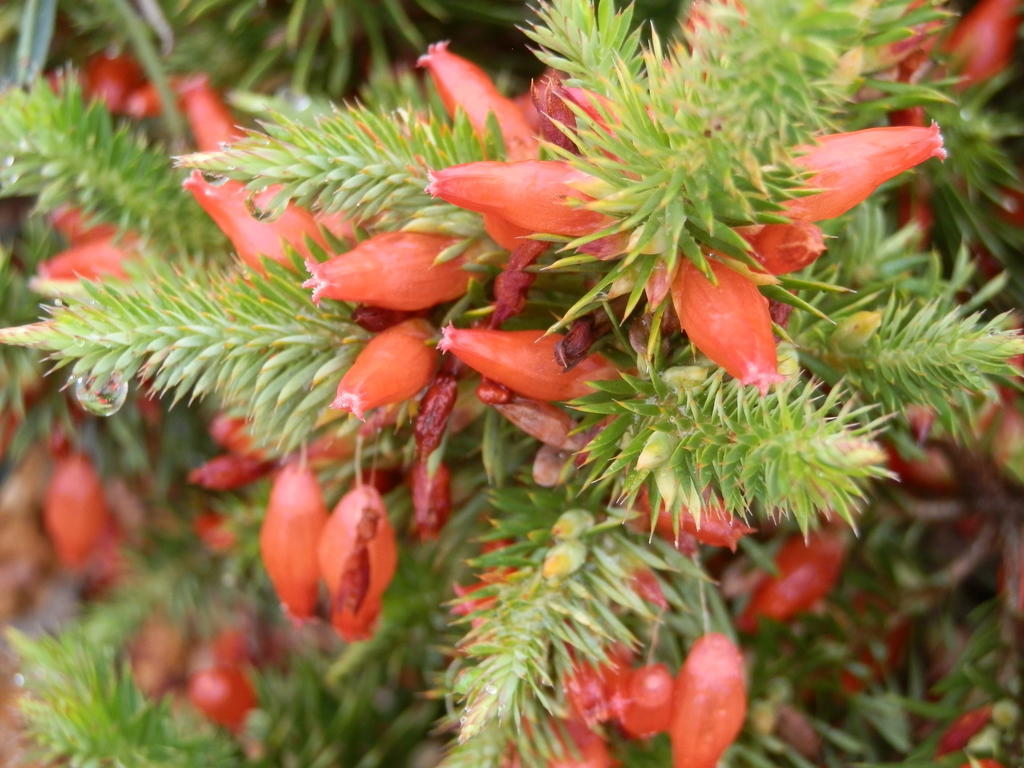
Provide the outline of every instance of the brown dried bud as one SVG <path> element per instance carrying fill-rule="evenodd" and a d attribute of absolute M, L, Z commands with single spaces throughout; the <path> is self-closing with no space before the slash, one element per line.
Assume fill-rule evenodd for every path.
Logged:
<path fill-rule="evenodd" d="M 482 378 L 476 390 L 476 394 L 479 400 L 484 403 L 490 405 L 495 405 L 510 403 L 514 397 L 513 393 L 505 386 L 493 380 L 486 378 Z"/>
<path fill-rule="evenodd" d="M 569 434 L 577 425 L 570 416 L 561 409 L 549 403 L 523 398 L 517 398 L 510 402 L 503 404 L 494 404 L 494 408 L 517 427 L 531 436 L 562 451 L 576 451 L 583 447 L 584 443 L 580 434 Z"/>
<path fill-rule="evenodd" d="M 457 397 L 457 370 L 462 364 L 452 356 L 446 356 L 440 370 L 421 399 L 418 413 L 414 428 L 414 432 L 418 455 L 423 460 L 439 446 Z"/>
<path fill-rule="evenodd" d="M 353 310 L 351 320 L 369 332 L 378 333 L 399 323 L 411 317 L 416 313 L 370 306 L 360 305 Z"/>
<path fill-rule="evenodd" d="M 565 102 L 567 97 L 560 73 L 550 70 L 533 83 L 531 90 L 533 101 L 539 116 L 539 129 L 543 138 L 565 150 L 576 154 L 580 153 L 576 144 L 558 125 L 558 123 L 573 132 L 576 126 L 575 115 Z"/>
<path fill-rule="evenodd" d="M 568 331 L 555 347 L 555 360 L 566 370 L 570 370 L 586 357 L 596 338 L 596 323 L 593 317 L 589 315 L 577 319 L 572 323 Z"/>
<path fill-rule="evenodd" d="M 414 516 L 414 523 L 417 534 L 421 540 L 435 539 L 449 517 L 451 508 L 450 479 L 450 472 L 443 463 L 439 463 L 435 471 L 431 475 L 426 462 L 419 462 L 413 468 L 410 475 Z"/>

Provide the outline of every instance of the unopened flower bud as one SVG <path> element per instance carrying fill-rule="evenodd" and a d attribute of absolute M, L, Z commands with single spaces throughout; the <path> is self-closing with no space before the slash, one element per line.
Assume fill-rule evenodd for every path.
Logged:
<path fill-rule="evenodd" d="M 654 431 L 648 439 L 638 457 L 636 463 L 636 469 L 640 471 L 651 471 L 660 467 L 668 461 L 678 442 L 675 438 L 666 432 Z"/>
<path fill-rule="evenodd" d="M 477 65 L 448 51 L 448 42 L 439 42 L 429 46 L 427 53 L 419 58 L 417 66 L 427 68 L 447 110 L 453 117 L 458 110 L 464 111 L 478 136 L 486 135 L 489 115 L 493 114 L 500 129 L 508 156 L 515 160 L 532 158 L 536 154 L 537 140 L 523 112 L 515 102 L 501 94 L 489 76 Z"/>
<path fill-rule="evenodd" d="M 663 465 L 655 471 L 654 476 L 656 485 L 659 493 L 667 509 L 672 510 L 678 493 L 679 483 L 675 470 L 671 465 Z"/>
<path fill-rule="evenodd" d="M 587 547 L 581 542 L 575 539 L 562 541 L 551 548 L 546 555 L 542 567 L 542 574 L 545 579 L 559 579 L 572 574 L 582 566 L 587 556 Z"/>
<path fill-rule="evenodd" d="M 554 537 L 563 540 L 577 539 L 594 525 L 594 516 L 589 512 L 582 509 L 573 509 L 562 513 L 551 529 Z"/>
<path fill-rule="evenodd" d="M 778 370 L 779 374 L 787 380 L 793 379 L 799 375 L 800 369 L 799 354 L 794 345 L 784 342 L 777 345 L 777 352 Z"/>
<path fill-rule="evenodd" d="M 508 331 L 481 329 L 458 329 L 448 325 L 437 349 L 453 354 L 467 365 L 487 377 L 526 397 L 544 401 L 570 400 L 588 394 L 593 390 L 587 382 L 617 378 L 619 372 L 600 354 L 590 354 L 570 371 L 565 371 L 555 358 L 555 348 L 562 337 L 558 334 L 546 334 L 541 330 L 519 331 Z"/>
<path fill-rule="evenodd" d="M 854 352 L 864 347 L 880 327 L 882 319 L 882 313 L 877 311 L 860 311 L 844 318 L 838 323 L 831 336 L 831 344 L 836 350 L 847 353 Z"/>
<path fill-rule="evenodd" d="M 926 127 L 880 127 L 818 137 L 813 145 L 798 148 L 803 154 L 795 159 L 795 164 L 814 173 L 805 183 L 806 188 L 823 191 L 786 201 L 785 212 L 793 218 L 812 222 L 839 216 L 864 200 L 881 184 L 933 157 L 946 159 L 942 137 L 936 124 Z"/>
<path fill-rule="evenodd" d="M 662 379 L 676 390 L 683 391 L 698 387 L 706 381 L 709 371 L 705 366 L 687 365 L 685 366 L 674 366 L 662 372 Z"/>
<path fill-rule="evenodd" d="M 998 727 L 1005 730 L 1012 728 L 1018 722 L 1020 715 L 1020 710 L 1017 704 L 1013 701 L 1009 699 L 1003 699 L 994 704 L 992 710 L 992 722 Z"/>

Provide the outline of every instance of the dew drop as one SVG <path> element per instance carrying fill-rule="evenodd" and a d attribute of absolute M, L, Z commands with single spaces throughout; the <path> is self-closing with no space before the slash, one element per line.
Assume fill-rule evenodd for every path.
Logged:
<path fill-rule="evenodd" d="M 201 175 L 204 181 L 208 184 L 215 187 L 224 185 L 229 180 L 227 176 L 203 170 L 205 171 L 201 171 Z"/>
<path fill-rule="evenodd" d="M 483 689 L 488 695 L 493 696 L 497 694 L 498 690 L 496 686 L 492 685 L 488 685 Z"/>
<path fill-rule="evenodd" d="M 15 673 L 12 678 L 13 684 L 17 687 L 23 687 L 25 683 L 25 677 L 20 673 Z"/>
<path fill-rule="evenodd" d="M 9 167 L 13 166 L 15 162 L 15 157 L 12 155 L 4 157 L 3 164 L 5 167 Z"/>
<path fill-rule="evenodd" d="M 74 396 L 82 408 L 92 414 L 99 416 L 111 416 L 121 408 L 125 401 L 128 390 L 128 383 L 124 376 L 115 371 L 108 375 L 94 376 L 77 376 L 74 381 Z"/>
<path fill-rule="evenodd" d="M 218 144 L 218 148 L 222 151 L 228 151 L 231 149 L 232 145 L 230 142 L 220 141 Z"/>
<path fill-rule="evenodd" d="M 252 217 L 258 221 L 263 222 L 270 222 L 278 218 L 283 213 L 283 209 L 276 212 L 272 209 L 268 210 L 259 206 L 256 201 L 256 193 L 247 196 L 244 201 L 247 210 Z"/>

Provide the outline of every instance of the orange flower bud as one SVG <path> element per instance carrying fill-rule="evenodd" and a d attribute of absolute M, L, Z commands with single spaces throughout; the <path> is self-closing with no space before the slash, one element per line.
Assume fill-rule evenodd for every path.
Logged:
<path fill-rule="evenodd" d="M 1020 10 L 1018 0 L 981 0 L 959 22 L 944 47 L 950 54 L 962 77 L 961 85 L 965 86 L 980 83 L 1004 71 L 1011 63 L 1020 20 Z"/>
<path fill-rule="evenodd" d="M 630 670 L 623 682 L 623 695 L 626 702 L 619 720 L 624 730 L 633 738 L 646 738 L 668 730 L 670 724 L 674 682 L 673 676 L 664 664 L 653 664 Z"/>
<path fill-rule="evenodd" d="M 718 285 L 712 284 L 692 263 L 686 262 L 678 271 L 671 291 L 674 306 L 681 325 L 692 343 L 702 352 L 744 384 L 755 385 L 764 395 L 772 383 L 783 380 L 777 369 L 776 353 L 768 302 L 753 283 L 722 264 L 710 262 Z"/>
<path fill-rule="evenodd" d="M 509 224 L 531 233 L 545 233 L 575 237 L 591 234 L 613 224 L 615 220 L 606 215 L 579 206 L 592 199 L 576 187 L 593 180 L 592 176 L 576 169 L 562 161 L 527 160 L 509 163 L 490 161 L 472 162 L 430 172 L 426 192 L 460 207 L 487 215 L 499 217 Z M 622 251 L 624 238 L 617 236 L 594 241 L 582 250 L 604 257 L 609 257 Z"/>
<path fill-rule="evenodd" d="M 379 406 L 402 402 L 410 398 L 430 383 L 436 366 L 437 351 L 426 344 L 434 332 L 427 322 L 420 319 L 411 319 L 393 326 L 374 337 L 359 354 L 339 384 L 336 398 L 330 407 L 349 411 L 363 421 L 365 411 Z"/>
<path fill-rule="evenodd" d="M 562 337 L 558 334 L 545 335 L 541 330 L 509 331 L 482 329 L 458 329 L 448 325 L 437 348 L 453 354 L 467 365 L 487 377 L 526 397 L 546 401 L 570 400 L 590 393 L 592 389 L 587 382 L 617 378 L 618 372 L 602 355 L 591 354 L 569 371 L 565 371 L 555 359 L 555 347 Z"/>
<path fill-rule="evenodd" d="M 247 208 L 246 201 L 250 194 L 241 183 L 234 181 L 212 184 L 205 180 L 200 171 L 195 170 L 183 184 L 231 241 L 243 261 L 253 269 L 262 273 L 261 254 L 289 268 L 292 264 L 285 252 L 285 243 L 307 259 L 311 257 L 306 241 L 307 236 L 323 248 L 327 246 L 311 213 L 290 204 L 283 214 L 272 221 L 258 221 Z M 274 194 L 269 188 L 256 197 L 256 204 Z"/>
<path fill-rule="evenodd" d="M 312 277 L 302 285 L 313 290 L 312 300 L 317 303 L 324 297 L 343 301 L 358 302 L 387 309 L 410 311 L 424 309 L 462 296 L 468 288 L 470 274 L 461 268 L 465 260 L 461 256 L 437 265 L 433 263 L 443 250 L 456 243 L 456 239 L 438 235 L 407 232 L 391 232 L 377 235 L 361 243 L 349 252 L 334 256 L 322 263 L 308 258 L 305 264 Z"/>
<path fill-rule="evenodd" d="M 747 711 L 747 696 L 743 658 L 738 648 L 727 636 L 716 633 L 710 633 L 700 638 L 693 646 L 677 676 L 673 694 L 673 703 L 669 732 L 672 745 L 674 768 L 715 768 L 721 756 L 732 743 L 741 729 Z"/>
<path fill-rule="evenodd" d="M 99 542 L 110 519 L 107 503 L 101 480 L 90 459 L 83 454 L 73 454 L 57 461 L 47 488 L 44 503 L 44 526 L 53 544 L 61 564 L 69 568 L 79 568 L 83 566 Z"/>
<path fill-rule="evenodd" d="M 379 616 L 382 596 L 394 575 L 397 563 L 395 535 L 379 492 L 371 486 L 361 485 L 344 495 L 335 508 L 323 530 L 318 547 L 318 560 L 321 574 L 328 587 L 333 602 L 332 623 L 345 640 L 352 642 L 370 638 Z"/>
<path fill-rule="evenodd" d="M 108 239 L 114 236 L 117 231 L 115 227 L 109 224 L 90 225 L 86 223 L 87 219 L 81 209 L 66 205 L 61 205 L 50 214 L 49 219 L 54 228 L 72 245 L 77 245 L 91 240 L 102 239 Z"/>
<path fill-rule="evenodd" d="M 791 218 L 815 221 L 837 217 L 866 199 L 880 184 L 933 157 L 944 159 L 946 155 L 938 125 L 933 123 L 930 127 L 882 127 L 818 137 L 814 145 L 798 147 L 806 153 L 796 158 L 796 164 L 815 173 L 805 183 L 807 187 L 825 191 L 786 201 L 783 206 Z"/>
<path fill-rule="evenodd" d="M 316 607 L 319 578 L 319 571 L 316 558 L 319 539 L 327 519 L 327 511 L 319 485 L 311 470 L 297 464 L 288 464 L 280 471 L 274 480 L 266 513 L 260 531 L 260 550 L 263 563 L 278 596 L 291 616 L 299 619 L 312 617 Z"/>
<path fill-rule="evenodd" d="M 764 616 L 779 621 L 784 621 L 811 608 L 829 593 L 839 578 L 845 555 L 845 544 L 842 538 L 834 533 L 818 532 L 805 539 L 800 535 L 795 535 L 786 541 L 775 558 L 778 576 L 766 575 L 759 584 L 737 624 L 746 631 L 754 631 L 759 617 Z"/>
<path fill-rule="evenodd" d="M 679 525 L 680 533 L 691 535 L 702 543 L 710 546 L 727 547 L 732 551 L 736 550 L 737 542 L 746 535 L 753 533 L 757 530 L 745 524 L 742 519 L 731 514 L 721 506 L 706 506 L 702 511 L 699 524 L 689 509 L 684 508 L 680 516 Z M 674 540 L 675 536 L 671 514 L 663 508 L 659 514 L 656 525 L 657 533 L 665 539 Z"/>
<path fill-rule="evenodd" d="M 180 97 L 180 102 L 199 150 L 205 152 L 220 150 L 223 143 L 230 143 L 245 134 L 236 124 L 229 110 L 218 93 L 210 84 L 208 77 L 204 74 L 178 80 L 175 84 L 175 89 Z"/>
<path fill-rule="evenodd" d="M 203 512 L 193 519 L 192 527 L 195 534 L 211 552 L 220 553 L 226 553 L 233 549 L 237 542 L 237 538 L 224 516 L 213 512 Z"/>
<path fill-rule="evenodd" d="M 230 417 L 223 414 L 217 414 L 211 421 L 208 427 L 208 431 L 211 437 L 216 444 L 233 454 L 253 456 L 259 458 L 263 457 L 262 452 L 254 446 L 253 438 L 248 432 L 247 423 L 244 419 Z"/>
<path fill-rule="evenodd" d="M 523 238 L 527 238 L 533 233 L 529 230 L 515 226 L 496 214 L 483 214 L 483 220 L 484 228 L 488 235 L 499 245 L 508 250 L 513 250 L 521 243 Z"/>
<path fill-rule="evenodd" d="M 755 236 L 749 239 L 754 249 L 754 255 L 769 273 L 777 275 L 799 270 L 809 265 L 819 258 L 826 248 L 822 231 L 816 225 L 803 221 L 796 221 L 786 224 L 771 224 L 766 226 Z"/>
<path fill-rule="evenodd" d="M 253 482 L 268 473 L 273 464 L 255 456 L 229 453 L 217 456 L 191 471 L 187 477 L 188 482 L 199 485 L 209 490 L 233 490 Z"/>
<path fill-rule="evenodd" d="M 524 113 L 516 103 L 500 93 L 489 76 L 475 64 L 448 51 L 448 42 L 441 42 L 430 45 L 427 53 L 419 58 L 417 65 L 428 69 L 447 111 L 453 116 L 459 108 L 465 112 L 478 135 L 483 136 L 486 131 L 488 114 L 494 114 L 501 132 L 509 158 L 515 160 L 527 159 L 535 156 L 537 151 L 537 140 Z"/>
<path fill-rule="evenodd" d="M 189 677 L 188 694 L 191 704 L 213 722 L 232 730 L 237 731 L 242 727 L 248 714 L 257 704 L 256 694 L 246 673 L 238 667 L 224 665 L 198 671 Z"/>
<path fill-rule="evenodd" d="M 126 276 L 122 263 L 134 255 L 131 250 L 134 238 L 123 238 L 119 245 L 112 236 L 95 239 L 90 239 L 72 246 L 39 264 L 38 271 L 41 278 L 48 280 L 96 280 L 106 276 L 121 278 Z"/>
<path fill-rule="evenodd" d="M 101 101 L 111 113 L 122 113 L 130 93 L 144 83 L 144 73 L 135 59 L 126 55 L 111 55 L 100 53 L 90 58 L 86 65 L 83 75 L 83 91 L 88 98 Z"/>

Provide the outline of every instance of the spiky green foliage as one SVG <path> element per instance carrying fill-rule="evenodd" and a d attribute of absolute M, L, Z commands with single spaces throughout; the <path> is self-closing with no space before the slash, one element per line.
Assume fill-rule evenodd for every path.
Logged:
<path fill-rule="evenodd" d="M 816 515 L 830 509 L 849 519 L 865 497 L 865 480 L 885 476 L 879 464 L 883 458 L 870 439 L 881 425 L 876 409 L 856 405 L 840 387 L 824 393 L 813 383 L 779 385 L 766 398 L 715 373 L 702 386 L 678 390 L 656 376 L 649 381 L 629 378 L 619 384 L 601 385 L 601 395 L 590 396 L 576 407 L 599 418 L 611 412 L 617 416 L 590 445 L 590 459 L 604 478 L 622 478 L 619 489 L 632 496 L 653 470 L 644 467 L 630 473 L 654 432 L 665 432 L 672 449 L 664 464 L 654 471 L 657 481 L 651 484 L 655 499 L 664 499 L 676 515 L 683 506 L 697 515 L 705 503 L 722 503 L 735 514 L 746 515 L 751 509 L 794 517 L 803 529 L 809 526 Z"/>
<path fill-rule="evenodd" d="M 152 272 L 139 273 L 130 290 L 117 283 L 87 284 L 85 301 L 73 301 L 50 320 L 22 330 L 20 341 L 54 352 L 61 361 L 72 362 L 71 375 L 146 377 L 155 392 L 174 391 L 176 399 L 216 394 L 224 401 L 241 405 L 252 420 L 254 433 L 266 442 L 289 450 L 305 440 L 333 397 L 337 384 L 366 335 L 349 321 L 345 305 L 329 302 L 316 309 L 292 271 L 268 261 L 266 278 L 205 270 L 197 267 L 154 267 Z"/>
<path fill-rule="evenodd" d="M 0 196 L 34 195 L 41 210 L 49 211 L 64 203 L 78 206 L 96 220 L 110 222 L 124 232 L 134 232 L 146 238 L 153 249 L 167 258 L 190 251 L 216 253 L 225 240 L 195 202 L 180 186 L 180 174 L 172 169 L 167 154 L 152 147 L 132 129 L 116 126 L 110 114 L 98 102 L 87 103 L 70 73 L 57 94 L 44 79 L 27 91 L 11 88 L 2 93 L 3 110 L 0 114 Z"/>
<path fill-rule="evenodd" d="M 607 98 L 615 113 L 600 105 L 601 121 L 576 108 L 581 158 L 565 157 L 601 181 L 586 190 L 601 200 L 590 206 L 620 219 L 614 230 L 631 233 L 630 252 L 657 251 L 671 264 L 680 252 L 700 267 L 705 265 L 701 244 L 743 258 L 748 247 L 729 227 L 769 219 L 799 180 L 785 164 L 796 146 L 807 142 L 814 131 L 833 129 L 860 82 L 860 72 L 842 57 L 854 48 L 874 49 L 906 31 L 905 2 L 887 3 L 869 8 L 855 2 L 831 3 L 826 13 L 817 3 L 744 3 L 743 13 L 725 4 L 708 4 L 699 11 L 707 20 L 690 27 L 686 43 L 641 45 L 629 9 L 617 14 L 610 0 L 601 1 L 595 11 L 587 0 L 555 0 L 540 7 L 540 23 L 527 33 L 542 48 L 538 57 L 549 66 L 567 73 L 571 81 Z M 922 87 L 912 94 L 916 99 L 942 98 Z M 605 233 L 595 233 L 575 242 L 581 243 Z"/>
<path fill-rule="evenodd" d="M 459 741 L 466 742 L 485 732 L 495 719 L 526 755 L 534 751 L 537 735 L 524 734 L 522 722 L 541 724 L 548 713 L 564 714 L 561 685 L 577 662 L 601 662 L 614 644 L 635 645 L 636 639 L 627 616 L 651 621 L 654 609 L 631 587 L 631 578 L 637 570 L 655 569 L 670 581 L 677 576 L 679 589 L 665 588 L 675 611 L 691 615 L 693 633 L 700 622 L 696 587 L 703 575 L 670 547 L 645 547 L 620 530 L 627 513 L 622 510 L 593 510 L 605 516 L 598 524 L 560 543 L 550 531 L 562 512 L 595 503 L 600 496 L 583 494 L 571 486 L 563 491 L 511 489 L 498 492 L 493 500 L 498 513 L 488 540 L 513 539 L 516 543 L 475 559 L 476 567 L 490 570 L 493 579 L 464 599 L 480 600 L 468 617 L 474 624 L 458 645 L 468 664 L 459 673 L 453 684 L 459 700 Z M 549 742 L 540 752 L 547 755 L 554 746 Z"/>
<path fill-rule="evenodd" d="M 437 119 L 423 121 L 421 116 L 405 109 L 383 116 L 357 104 L 312 123 L 300 122 L 278 115 L 273 123 L 267 123 L 267 135 L 253 134 L 235 143 L 226 152 L 188 156 L 179 162 L 248 181 L 258 177 L 260 185 L 279 184 L 283 187 L 275 199 L 282 206 L 287 199 L 330 212 L 342 211 L 361 222 L 374 219 L 374 225 L 383 229 L 401 228 L 472 235 L 480 231 L 478 217 L 441 202 L 435 201 L 425 192 L 428 170 L 483 158 L 482 149 L 467 120 L 461 117 L 452 125 Z"/>
<path fill-rule="evenodd" d="M 28 640 L 25 636 L 11 632 L 8 637 L 24 662 L 24 673 L 34 695 L 21 699 L 21 711 L 30 723 L 43 757 L 48 760 L 58 760 L 72 766 L 108 765 L 114 768 L 162 768 L 174 765 L 207 765 L 213 768 L 231 768 L 237 764 L 237 746 L 184 712 L 170 716 L 170 701 L 149 701 L 135 685 L 127 671 L 116 662 L 116 647 L 89 643 L 81 633 L 68 631 L 57 638 Z"/>

